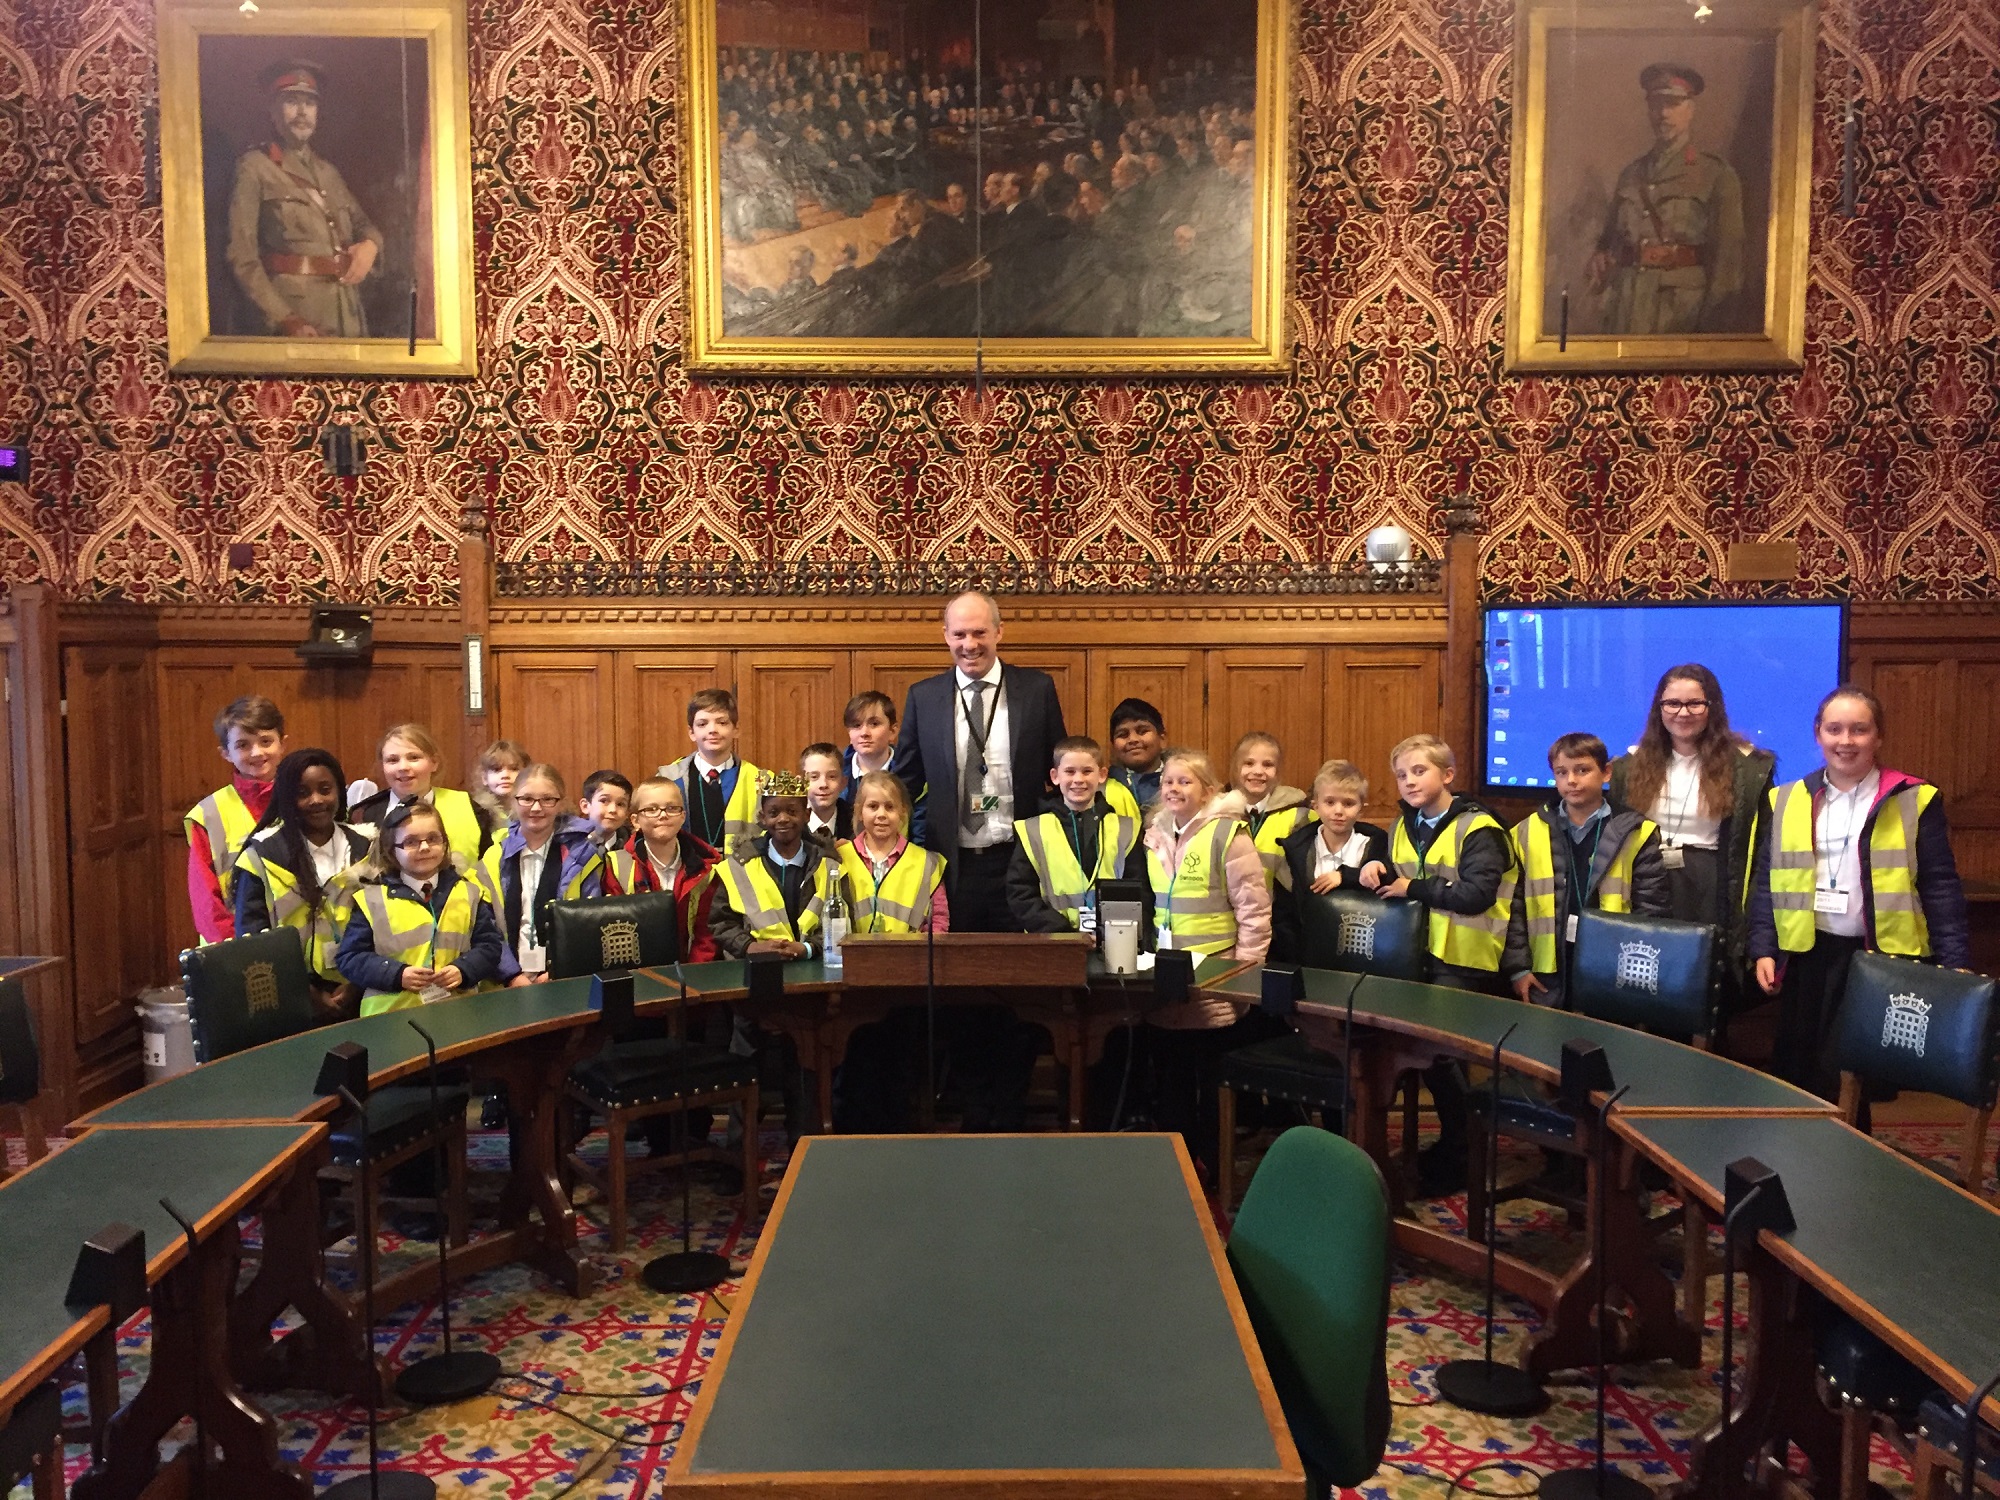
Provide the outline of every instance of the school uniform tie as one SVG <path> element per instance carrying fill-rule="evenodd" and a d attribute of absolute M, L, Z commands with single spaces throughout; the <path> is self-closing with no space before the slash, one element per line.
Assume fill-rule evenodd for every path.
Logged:
<path fill-rule="evenodd" d="M 431 907 L 434 889 L 434 885 L 427 882 L 420 887 L 420 898 L 427 909 Z"/>
<path fill-rule="evenodd" d="M 982 709 L 982 695 L 989 685 L 983 681 L 972 681 L 962 691 L 968 726 L 965 760 L 960 769 L 961 804 L 961 828 L 967 834 L 977 834 L 984 825 L 984 813 L 978 809 L 983 792 L 985 773 L 984 735 L 988 728 Z"/>

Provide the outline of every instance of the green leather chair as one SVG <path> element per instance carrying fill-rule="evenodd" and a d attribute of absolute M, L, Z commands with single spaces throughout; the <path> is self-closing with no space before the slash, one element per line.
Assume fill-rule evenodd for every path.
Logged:
<path fill-rule="evenodd" d="M 1277 1138 L 1250 1183 L 1229 1240 L 1228 1257 L 1306 1473 L 1310 1497 L 1326 1500 L 1330 1487 L 1355 1488 L 1377 1472 L 1385 1451 L 1390 1421 L 1386 1353 L 1391 1251 L 1391 1217 L 1386 1186 L 1374 1162 L 1353 1143 L 1324 1130 L 1298 1126 Z"/>
<path fill-rule="evenodd" d="M 759 1092 L 757 1060 L 669 1034 L 666 1023 L 643 1020 L 628 1034 L 611 1037 L 600 1053 L 573 1066 L 564 1093 L 577 1115 L 564 1121 L 560 1158 L 569 1171 L 590 1181 L 605 1197 L 609 1211 L 609 1246 L 614 1255 L 626 1249 L 628 1178 L 702 1160 L 731 1161 L 730 1153 L 709 1145 L 701 1123 L 710 1108 L 740 1107 L 744 1123 L 740 1152 L 745 1216 L 756 1206 L 761 1175 L 757 1136 Z M 671 966 L 677 957 L 678 933 L 674 896 L 661 892 L 557 902 L 551 908 L 550 977 L 564 980 L 621 968 Z M 676 1113 L 688 1113 L 704 1136 L 676 1151 L 628 1163 L 625 1140 L 633 1125 Z M 573 1148 L 593 1128 L 592 1119 L 601 1117 L 607 1140 L 607 1161 L 602 1171 Z"/>
<path fill-rule="evenodd" d="M 319 1175 L 348 1200 L 358 1246 L 375 1232 L 383 1199 L 414 1203 L 437 1213 L 442 1232 L 453 1246 L 465 1244 L 469 1233 L 465 1158 L 468 1093 L 462 1086 L 440 1088 L 435 1110 L 427 1083 L 384 1087 L 369 1094 L 359 1115 L 342 1108 L 334 1118 L 329 1144 L 330 1160 Z M 310 997 L 310 977 L 299 932 L 293 927 L 278 927 L 181 952 L 180 964 L 198 1059 L 202 1064 L 312 1029 L 322 1023 Z M 432 1193 L 402 1194 L 385 1189 L 386 1175 L 398 1167 L 443 1150 L 446 1179 Z"/>

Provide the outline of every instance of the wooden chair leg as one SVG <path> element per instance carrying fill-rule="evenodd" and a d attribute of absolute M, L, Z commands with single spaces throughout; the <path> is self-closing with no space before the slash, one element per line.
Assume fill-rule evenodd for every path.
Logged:
<path fill-rule="evenodd" d="M 1864 1407 L 1843 1403 L 1840 1414 L 1839 1500 L 1868 1500 L 1869 1456 L 1873 1427 L 1873 1413 Z"/>
<path fill-rule="evenodd" d="M 1975 1197 L 1983 1197 L 1985 1148 L 1992 1111 L 1990 1107 L 1971 1110 L 1959 1156 L 1958 1175 L 1960 1184 Z"/>
<path fill-rule="evenodd" d="M 743 1187 L 741 1209 L 743 1219 L 747 1223 L 760 1204 L 761 1161 L 758 1125 L 760 1106 L 760 1090 L 753 1084 L 747 1091 L 744 1105 L 745 1127 L 742 1140 L 743 1150 Z"/>
<path fill-rule="evenodd" d="M 47 1451 L 36 1456 L 32 1464 L 33 1500 L 64 1500 L 66 1490 L 63 1465 L 63 1440 L 59 1433 Z"/>
<path fill-rule="evenodd" d="M 1681 1316 L 1686 1326 L 1699 1330 L 1704 1326 L 1707 1307 L 1707 1282 L 1709 1274 L 1708 1227 L 1705 1212 L 1690 1194 L 1683 1206 L 1683 1265 L 1681 1289 Z"/>
<path fill-rule="evenodd" d="M 626 1120 L 621 1112 L 614 1110 L 607 1116 L 605 1128 L 609 1155 L 607 1175 L 610 1229 L 610 1248 L 613 1254 L 622 1254 L 626 1246 L 627 1230 L 626 1215 L 627 1211 Z"/>
<path fill-rule="evenodd" d="M 1944 1500 L 1945 1488 L 1943 1482 L 1951 1472 L 1949 1457 L 1926 1438 L 1920 1436 L 1917 1441 L 1913 1461 L 1913 1500 Z"/>
<path fill-rule="evenodd" d="M 1235 1091 L 1227 1085 L 1218 1086 L 1218 1142 L 1217 1187 L 1219 1202 L 1225 1215 L 1232 1215 L 1235 1208 L 1234 1186 L 1236 1107 Z"/>
<path fill-rule="evenodd" d="M 1403 1077 L 1403 1131 L 1402 1154 L 1406 1170 L 1414 1174 L 1418 1158 L 1419 1142 L 1420 1075 L 1410 1071 Z"/>

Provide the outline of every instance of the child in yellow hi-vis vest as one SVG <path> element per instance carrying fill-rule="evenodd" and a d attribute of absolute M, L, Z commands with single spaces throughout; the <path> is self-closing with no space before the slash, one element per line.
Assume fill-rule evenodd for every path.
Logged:
<path fill-rule="evenodd" d="M 356 893 L 354 911 L 338 949 L 337 964 L 344 977 L 362 988 L 361 1015 L 434 1003 L 514 974 L 483 880 L 469 878 L 450 848 L 444 819 L 425 801 L 400 804 L 383 819 L 369 863 L 370 874 Z"/>
<path fill-rule="evenodd" d="M 1499 974 L 1517 871 L 1512 842 L 1500 822 L 1482 805 L 1454 793 L 1455 756 L 1450 746 L 1433 735 L 1421 734 L 1405 738 L 1392 750 L 1391 765 L 1401 799 L 1401 814 L 1391 831 L 1392 876 L 1366 869 L 1360 883 L 1386 897 L 1408 896 L 1428 906 L 1432 984 L 1486 993 L 1506 994 Z M 1439 1140 L 1420 1154 L 1418 1197 L 1437 1197 L 1464 1189 L 1466 1164 L 1466 1089 L 1458 1063 L 1435 1064 L 1425 1075 L 1440 1122 Z"/>
<path fill-rule="evenodd" d="M 1588 908 L 1653 917 L 1669 915 L 1672 898 L 1656 824 L 1636 811 L 1616 807 L 1608 798 L 1609 754 L 1604 742 L 1593 734 L 1569 733 L 1554 740 L 1547 755 L 1558 795 L 1512 830 L 1523 873 L 1510 916 L 1502 969 L 1518 999 L 1568 1010 L 1566 989 L 1579 914 Z"/>
<path fill-rule="evenodd" d="M 235 699 L 217 714 L 214 724 L 220 754 L 232 767 L 232 781 L 207 796 L 186 813 L 183 820 L 189 845 L 188 886 L 195 928 L 201 943 L 213 943 L 238 935 L 233 916 L 234 875 L 237 858 L 269 808 L 274 777 L 286 746 L 284 718 L 268 697 L 250 696 Z"/>

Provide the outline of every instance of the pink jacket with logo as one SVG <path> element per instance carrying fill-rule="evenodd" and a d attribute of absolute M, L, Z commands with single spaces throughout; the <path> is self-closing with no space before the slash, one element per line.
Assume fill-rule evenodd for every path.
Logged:
<path fill-rule="evenodd" d="M 1225 857 L 1224 878 L 1237 925 L 1236 940 L 1229 957 L 1260 964 L 1267 954 L 1271 933 L 1271 895 L 1264 878 L 1261 859 L 1246 829 L 1230 840 Z M 1229 789 L 1211 800 L 1176 834 L 1172 813 L 1162 803 L 1148 827 L 1143 840 L 1149 850 L 1156 851 L 1168 871 L 1176 871 L 1190 842 L 1203 835 L 1216 820 L 1244 821 L 1248 806 L 1239 792 Z M 1196 998 L 1183 1005 L 1166 1007 L 1149 1015 L 1148 1022 L 1172 1029 L 1203 1029 L 1230 1026 L 1248 1006 L 1218 999 Z"/>

